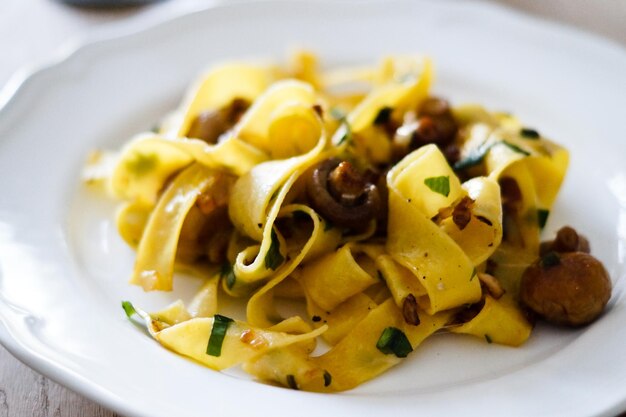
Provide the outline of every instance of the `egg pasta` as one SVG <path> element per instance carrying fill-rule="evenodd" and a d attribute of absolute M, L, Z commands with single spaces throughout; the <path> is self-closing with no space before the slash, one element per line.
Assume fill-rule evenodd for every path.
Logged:
<path fill-rule="evenodd" d="M 301 52 L 287 66 L 232 62 L 213 67 L 193 84 L 179 108 L 165 118 L 155 131 L 137 134 L 115 156 L 110 170 L 91 168 L 85 172 L 104 172 L 98 179 L 121 201 L 116 220 L 121 237 L 138 252 L 130 281 L 148 291 L 174 289 L 175 268 L 190 271 L 204 282 L 192 301 L 175 303 L 151 315 L 124 301 L 126 313 L 141 318 L 151 335 L 164 347 L 218 371 L 238 365 L 259 380 L 291 388 L 319 392 L 335 392 L 354 388 L 401 362 L 427 338 L 438 331 L 471 335 L 487 342 L 519 347 L 529 337 L 532 327 L 517 303 L 521 271 L 538 255 L 540 233 L 569 164 L 567 151 L 523 125 L 513 116 L 470 105 L 451 108 L 430 93 L 435 71 L 428 57 L 396 56 L 384 58 L 378 66 L 321 70 L 313 53 Z M 236 298 L 245 302 L 245 317 L 233 318 L 220 315 L 219 299 Z M 280 303 L 302 304 L 301 312 L 286 314 Z M 93 165 L 112 158 L 93 158 Z"/>

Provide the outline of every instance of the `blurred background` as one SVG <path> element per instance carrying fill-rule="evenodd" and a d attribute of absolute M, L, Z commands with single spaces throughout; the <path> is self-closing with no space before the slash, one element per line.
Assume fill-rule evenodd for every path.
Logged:
<path fill-rule="evenodd" d="M 43 62 L 68 41 L 78 39 L 106 30 L 110 30 L 121 23 L 148 20 L 166 16 L 179 14 L 218 2 L 231 2 L 238 0 L 0 0 L 0 88 L 18 68 Z M 484 1 L 501 4 L 524 12 L 572 25 L 611 39 L 626 46 L 626 0 L 446 0 L 450 1 Z M 80 4 L 91 7 L 79 7 Z"/>
<path fill-rule="evenodd" d="M 58 53 L 78 42 L 116 32 L 117 28 L 140 25 L 178 15 L 216 3 L 226 3 L 240 0 L 20 0 L 0 0 L 0 91 L 18 70 L 32 68 L 47 62 Z M 45 417 L 113 417 L 115 414 L 43 377 L 21 363 L 0 346 L 0 417 L 40 416 Z M 573 26 L 603 37 L 623 46 L 626 55 L 626 0 L 439 0 L 444 1 L 481 1 L 495 3 L 526 13 Z"/>

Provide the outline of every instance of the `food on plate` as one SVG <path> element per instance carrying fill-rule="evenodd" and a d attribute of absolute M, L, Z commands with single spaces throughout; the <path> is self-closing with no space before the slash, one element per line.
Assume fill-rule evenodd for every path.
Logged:
<path fill-rule="evenodd" d="M 582 236 L 578 235 L 572 227 L 564 227 L 558 232 L 555 240 L 545 245 L 545 252 L 542 257 L 527 268 L 522 276 L 520 298 L 523 304 L 547 320 L 554 323 L 575 326 L 586 324 L 594 320 L 601 314 L 609 300 L 611 295 L 612 284 L 608 273 L 600 261 L 589 254 L 589 242 Z"/>
<path fill-rule="evenodd" d="M 186 304 L 180 300 L 150 315 L 127 301 L 122 303 L 127 315 L 141 317 L 151 335 L 166 348 L 219 371 L 237 365 L 260 380 L 300 390 L 330 392 L 349 390 L 377 376 L 403 360 L 428 337 L 439 332 L 471 335 L 487 342 L 519 347 L 532 333 L 526 307 L 556 323 L 581 324 L 596 318 L 610 297 L 611 283 L 601 264 L 589 255 L 589 242 L 572 229 L 561 229 L 554 241 L 540 244 L 540 236 L 568 166 L 568 152 L 509 114 L 489 111 L 478 105 L 453 106 L 430 92 L 434 71 L 429 59 L 417 56 L 389 56 L 375 66 L 320 69 L 313 53 L 301 52 L 288 65 L 230 62 L 213 67 L 193 84 L 179 108 L 166 117 L 154 131 L 137 134 L 117 153 L 98 152 L 85 170 L 90 183 L 103 183 L 121 203 L 116 220 L 121 237 L 138 252 L 131 282 L 147 291 L 172 291 L 175 267 L 192 273 L 202 280 L 196 296 Z M 245 315 L 229 318 L 220 307 L 221 301 L 234 299 L 245 302 Z"/>

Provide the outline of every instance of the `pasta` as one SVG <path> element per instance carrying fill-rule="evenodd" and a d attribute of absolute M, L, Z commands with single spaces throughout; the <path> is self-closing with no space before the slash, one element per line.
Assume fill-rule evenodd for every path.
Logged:
<path fill-rule="evenodd" d="M 490 342 L 517 347 L 529 338 L 532 327 L 518 302 L 521 274 L 539 255 L 540 234 L 568 166 L 568 151 L 521 124 L 515 117 L 473 105 L 450 108 L 445 101 L 430 95 L 435 71 L 428 57 L 391 55 L 374 67 L 321 70 L 313 53 L 301 52 L 286 66 L 231 62 L 209 69 L 190 89 L 182 104 L 153 132 L 140 133 L 108 158 L 95 158 L 87 172 L 99 174 L 90 181 L 103 183 L 121 203 L 116 220 L 121 237 L 138 251 L 130 282 L 148 291 L 172 291 L 176 267 L 187 269 L 205 281 L 187 307 L 181 300 L 151 315 L 124 301 L 125 311 L 142 319 L 151 335 L 164 347 L 217 371 L 238 365 L 261 381 L 306 391 L 333 392 L 354 388 L 396 365 L 436 331 L 471 335 Z M 246 304 L 245 315 L 236 319 L 220 315 L 219 299 L 238 298 Z M 285 299 L 303 305 L 300 313 L 286 313 L 279 307 Z"/>

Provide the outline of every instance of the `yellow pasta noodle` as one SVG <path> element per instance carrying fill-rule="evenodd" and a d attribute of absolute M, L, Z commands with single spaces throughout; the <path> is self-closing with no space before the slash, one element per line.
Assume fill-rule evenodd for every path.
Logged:
<path fill-rule="evenodd" d="M 123 301 L 127 316 L 139 316 L 153 338 L 168 349 L 218 371 L 238 365 L 259 380 L 292 388 L 317 392 L 336 392 L 355 388 L 400 363 L 429 336 L 439 331 L 470 335 L 490 343 L 519 347 L 529 338 L 532 328 L 518 302 L 520 273 L 538 256 L 541 230 L 563 180 L 568 162 L 568 151 L 523 126 L 515 117 L 470 104 L 453 108 L 430 93 L 435 70 L 429 58 L 416 56 L 386 56 L 378 65 L 320 69 L 316 55 L 304 50 L 293 58 L 289 67 L 240 62 L 225 63 L 208 70 L 191 86 L 179 108 L 166 117 L 156 131 L 136 134 L 119 152 L 92 159 L 88 167 L 90 183 L 106 181 L 113 197 L 121 201 L 116 220 L 120 236 L 138 251 L 131 282 L 148 291 L 171 291 L 175 283 L 175 269 L 199 277 L 197 294 L 185 303 L 180 300 L 151 315 Z M 232 318 L 222 315 L 223 303 L 240 306 L 239 316 Z"/>

